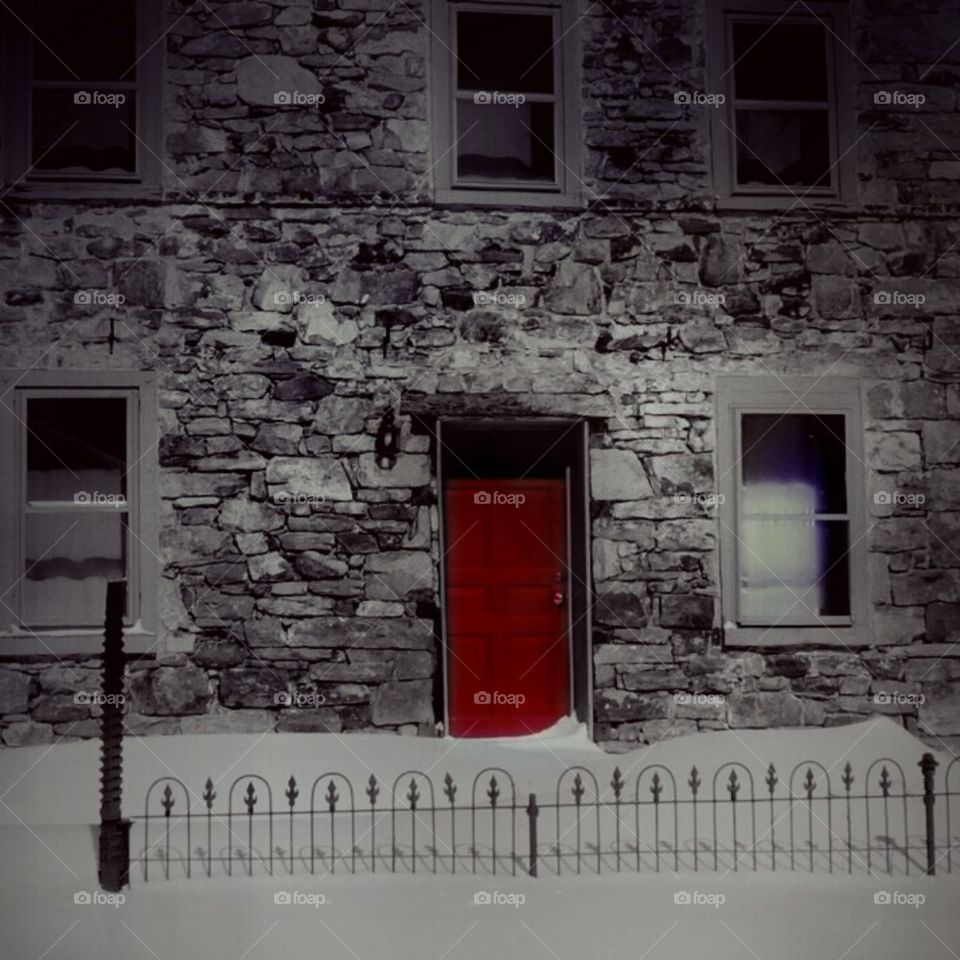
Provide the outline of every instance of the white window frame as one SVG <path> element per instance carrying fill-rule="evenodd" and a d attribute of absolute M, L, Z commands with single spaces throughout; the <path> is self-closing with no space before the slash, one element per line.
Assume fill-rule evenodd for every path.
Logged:
<path fill-rule="evenodd" d="M 714 192 L 719 205 L 739 209 L 787 209 L 796 207 L 849 205 L 855 201 L 856 182 L 853 132 L 856 122 L 852 94 L 853 74 L 849 64 L 850 29 L 846 0 L 813 0 L 798 7 L 789 0 L 709 0 L 707 28 L 707 68 L 710 93 L 723 93 L 726 101 L 720 107 L 710 110 L 710 130 Z M 830 158 L 832 184 L 830 188 L 780 185 L 738 187 L 736 183 L 736 137 L 732 31 L 732 22 L 736 18 L 774 23 L 823 23 L 826 29 L 829 112 Z M 803 109 L 804 103 L 772 100 L 763 102 L 788 109 Z"/>
<path fill-rule="evenodd" d="M 525 207 L 580 207 L 582 200 L 580 149 L 580 49 L 577 26 L 578 16 L 577 0 L 529 0 L 520 3 L 477 0 L 431 0 L 431 78 L 433 170 L 435 198 L 437 202 L 455 205 Z M 555 101 L 555 134 L 556 180 L 553 184 L 530 183 L 523 181 L 457 182 L 454 134 L 458 93 L 456 74 L 456 13 L 460 10 L 512 14 L 552 14 L 554 21 L 554 94 L 546 99 Z"/>
<path fill-rule="evenodd" d="M 2 178 L 14 195 L 75 198 L 127 195 L 159 197 L 163 149 L 163 88 L 166 17 L 163 3 L 152 0 L 136 0 L 137 74 L 132 86 L 136 91 L 136 170 L 134 174 L 105 176 L 96 174 L 76 175 L 36 172 L 31 169 L 32 131 L 31 125 L 33 80 L 32 54 L 35 40 L 29 31 L 32 20 L 33 0 L 12 0 L 8 11 L 3 11 L 4 41 L 1 49 L 5 63 L 3 74 L 4 104 Z M 97 88 L 122 90 L 132 87 L 128 81 L 97 83 Z"/>
<path fill-rule="evenodd" d="M 131 532 L 128 545 L 131 576 L 128 585 L 128 621 L 124 626 L 125 644 L 129 652 L 145 652 L 153 648 L 157 637 L 157 588 L 159 568 L 157 553 L 157 398 L 155 374 L 136 371 L 35 371 L 1 370 L 0 375 L 0 448 L 9 454 L 0 459 L 0 525 L 10 536 L 0 555 L 0 590 L 5 606 L 0 606 L 0 656 L 90 654 L 102 651 L 103 628 L 32 627 L 20 621 L 19 584 L 23 570 L 26 433 L 23 411 L 25 398 L 32 396 L 99 397 L 124 395 L 136 406 L 128 414 L 129 527 Z"/>
<path fill-rule="evenodd" d="M 871 630 L 865 493 L 867 481 L 863 447 L 862 382 L 852 378 L 718 376 L 715 395 L 717 434 L 716 453 L 721 599 L 725 643 L 729 646 L 768 647 L 801 645 L 862 646 L 880 643 Z M 741 622 L 738 612 L 739 544 L 740 416 L 745 413 L 776 414 L 839 414 L 845 417 L 845 471 L 849 536 L 850 617 L 846 618 L 822 618 L 819 625 L 751 626 Z"/>

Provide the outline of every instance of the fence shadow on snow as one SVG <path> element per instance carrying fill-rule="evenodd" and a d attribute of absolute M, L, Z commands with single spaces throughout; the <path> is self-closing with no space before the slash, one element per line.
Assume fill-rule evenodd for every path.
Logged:
<path fill-rule="evenodd" d="M 534 876 L 620 872 L 739 871 L 805 871 L 883 874 L 952 872 L 954 847 L 952 808 L 957 792 L 956 758 L 937 777 L 936 760 L 925 753 L 914 790 L 898 761 L 879 757 L 859 775 L 849 764 L 834 772 L 815 761 L 803 761 L 782 775 L 773 764 L 756 773 L 740 762 L 722 763 L 707 776 L 694 767 L 682 778 L 660 763 L 624 773 L 617 766 L 606 783 L 584 766 L 565 768 L 549 794 L 519 796 L 514 776 L 500 766 L 483 768 L 462 791 L 448 772 L 437 784 L 422 770 L 407 770 L 385 784 L 372 775 L 357 784 L 338 771 L 324 772 L 302 786 L 293 776 L 276 792 L 262 776 L 247 773 L 222 786 L 209 779 L 198 794 L 176 777 L 162 776 L 148 787 L 140 825 L 136 875 L 144 881 L 193 877 L 357 873 L 368 872 Z"/>

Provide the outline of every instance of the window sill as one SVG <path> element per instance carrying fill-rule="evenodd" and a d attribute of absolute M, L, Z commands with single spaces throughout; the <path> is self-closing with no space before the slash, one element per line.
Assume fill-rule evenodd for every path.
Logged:
<path fill-rule="evenodd" d="M 896 643 L 895 639 L 881 639 L 867 627 L 838 626 L 833 628 L 817 627 L 772 628 L 754 627 L 724 627 L 724 646 L 728 648 L 747 648 L 790 647 L 794 646 L 843 648 L 892 645 Z"/>
<path fill-rule="evenodd" d="M 149 184 L 134 182 L 95 183 L 82 181 L 32 182 L 24 181 L 11 188 L 7 184 L 7 199 L 20 200 L 35 200 L 53 202 L 71 202 L 81 200 L 129 200 L 139 202 L 162 200 L 164 196 L 163 189 L 157 184 Z"/>
<path fill-rule="evenodd" d="M 802 212 L 806 209 L 846 211 L 853 211 L 858 208 L 851 201 L 837 197 L 810 196 L 804 197 L 802 192 L 799 197 L 791 195 L 775 196 L 753 196 L 747 195 L 715 196 L 714 205 L 716 210 L 791 211 Z"/>
<path fill-rule="evenodd" d="M 0 632 L 0 659 L 28 656 L 54 656 L 97 655 L 102 653 L 104 640 L 102 629 L 94 630 L 16 632 Z M 132 627 L 124 630 L 124 654 L 141 654 L 156 651 L 157 635 L 153 632 Z"/>
<path fill-rule="evenodd" d="M 447 188 L 435 190 L 435 202 L 439 205 L 469 209 L 484 208 L 503 208 L 560 209 L 581 210 L 583 205 L 580 198 L 574 194 L 561 192 L 505 190 L 484 190 Z"/>

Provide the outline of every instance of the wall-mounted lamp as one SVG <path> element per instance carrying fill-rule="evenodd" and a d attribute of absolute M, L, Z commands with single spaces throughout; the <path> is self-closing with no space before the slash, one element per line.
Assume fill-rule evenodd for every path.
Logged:
<path fill-rule="evenodd" d="M 396 462 L 398 451 L 399 431 L 395 423 L 393 410 L 387 410 L 379 425 L 375 440 L 375 454 L 377 466 L 381 469 L 392 469 Z"/>

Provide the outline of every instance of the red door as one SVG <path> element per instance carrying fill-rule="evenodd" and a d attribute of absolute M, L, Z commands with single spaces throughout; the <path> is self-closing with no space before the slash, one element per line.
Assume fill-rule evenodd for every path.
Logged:
<path fill-rule="evenodd" d="M 445 487 L 447 620 L 450 734 L 463 737 L 525 735 L 545 729 L 569 713 L 568 600 L 567 596 L 566 489 L 564 480 L 458 479 L 449 481 Z"/>

